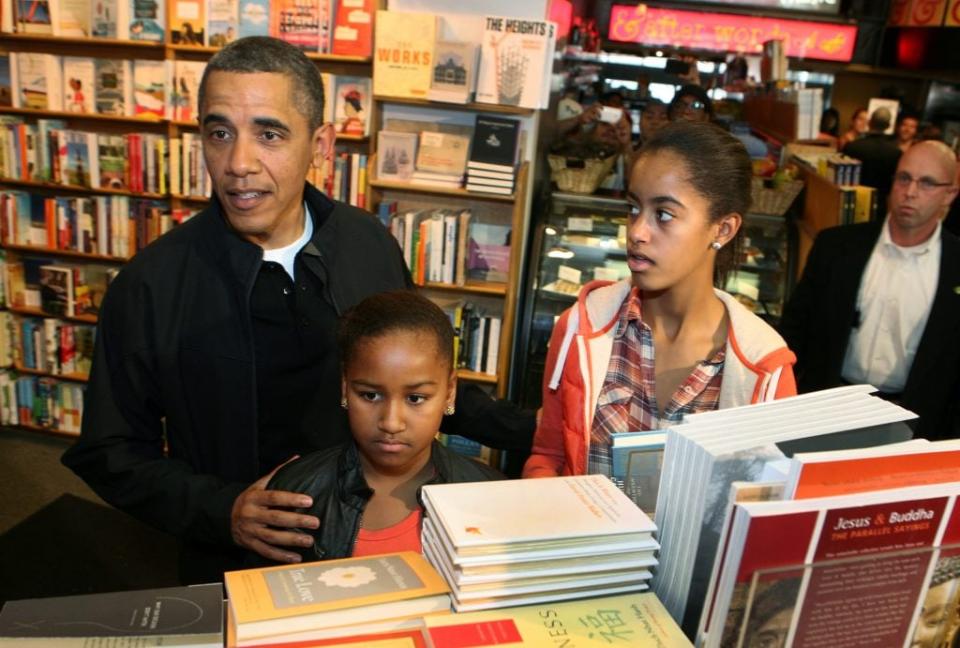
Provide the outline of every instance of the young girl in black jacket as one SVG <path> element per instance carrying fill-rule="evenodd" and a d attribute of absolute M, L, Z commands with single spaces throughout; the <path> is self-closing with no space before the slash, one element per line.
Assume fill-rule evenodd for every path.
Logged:
<path fill-rule="evenodd" d="M 421 506 L 418 495 L 423 484 L 482 481 L 504 478 L 497 471 L 448 450 L 435 441 L 443 415 L 453 414 L 457 376 L 453 360 L 453 330 L 447 317 L 437 305 L 411 291 L 398 291 L 371 296 L 344 314 L 338 328 L 338 342 L 343 372 L 341 405 L 347 410 L 353 440 L 339 447 L 306 455 L 280 468 L 266 488 L 304 493 L 313 499 L 312 506 L 297 511 L 320 518 L 319 529 L 301 531 L 313 536 L 313 545 L 299 550 L 302 560 L 311 561 L 409 550 L 420 551 Z"/>

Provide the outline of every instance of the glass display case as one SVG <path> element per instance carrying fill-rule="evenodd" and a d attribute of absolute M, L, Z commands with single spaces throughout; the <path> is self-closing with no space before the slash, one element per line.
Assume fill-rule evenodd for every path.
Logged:
<path fill-rule="evenodd" d="M 548 342 L 555 322 L 564 310 L 573 304 L 582 286 L 595 279 L 617 280 L 629 276 L 625 252 L 628 205 L 622 198 L 554 192 L 533 232 L 531 253 L 525 276 L 526 291 L 521 309 L 518 336 L 518 356 L 514 364 L 513 389 L 522 407 L 536 408 L 540 405 L 543 374 Z M 737 269 L 727 280 L 726 289 L 769 322 L 776 323 L 792 285 L 795 238 L 791 221 L 787 217 L 750 214 L 745 218 L 742 260 Z"/>

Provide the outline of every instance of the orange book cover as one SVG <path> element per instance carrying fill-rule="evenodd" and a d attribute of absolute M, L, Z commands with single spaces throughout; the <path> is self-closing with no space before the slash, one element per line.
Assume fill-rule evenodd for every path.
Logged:
<path fill-rule="evenodd" d="M 419 554 L 412 552 L 399 552 L 376 556 L 277 566 L 227 572 L 224 576 L 237 641 L 258 637 L 270 637 L 316 629 L 420 615 L 449 609 L 449 587 L 431 565 Z"/>
<path fill-rule="evenodd" d="M 960 481 L 960 446 L 938 452 L 931 449 L 937 445 L 932 443 L 930 451 L 873 457 L 843 459 L 802 464 L 793 499 L 804 499 L 907 487 Z"/>

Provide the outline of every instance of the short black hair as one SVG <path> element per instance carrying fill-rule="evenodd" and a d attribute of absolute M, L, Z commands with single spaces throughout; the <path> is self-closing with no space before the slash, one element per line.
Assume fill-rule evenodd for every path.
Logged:
<path fill-rule="evenodd" d="M 212 57 L 206 65 L 198 91 L 198 105 L 201 111 L 204 104 L 206 84 L 210 74 L 216 71 L 238 73 L 279 73 L 288 76 L 292 82 L 294 97 L 299 109 L 307 118 L 311 132 L 323 124 L 325 98 L 319 68 L 300 50 L 291 44 L 276 38 L 261 36 L 250 36 L 230 42 Z"/>
<path fill-rule="evenodd" d="M 434 336 L 440 358 L 452 369 L 454 332 L 450 320 L 441 308 L 428 299 L 410 289 L 379 293 L 368 297 L 346 311 L 339 321 L 337 329 L 337 343 L 342 366 L 346 367 L 362 341 L 381 337 L 392 332 L 406 332 L 423 333 Z"/>
<path fill-rule="evenodd" d="M 680 107 L 680 100 L 686 96 L 691 96 L 700 101 L 704 104 L 704 110 L 711 119 L 714 117 L 714 110 L 712 102 L 706 90 L 701 86 L 694 84 L 685 84 L 675 94 L 669 106 L 668 113 L 672 121 L 675 114 Z"/>
<path fill-rule="evenodd" d="M 709 122 L 695 122 L 680 120 L 668 124 L 654 134 L 646 143 L 634 159 L 633 163 L 646 156 L 666 152 L 675 154 L 685 163 L 688 180 L 697 192 L 707 199 L 710 205 L 709 219 L 713 223 L 729 213 L 736 213 L 745 218 L 752 204 L 752 162 L 743 143 L 721 127 Z M 744 228 L 741 226 L 734 238 L 718 252 L 715 274 L 715 284 L 723 285 L 729 272 L 733 270 L 739 257 Z"/>

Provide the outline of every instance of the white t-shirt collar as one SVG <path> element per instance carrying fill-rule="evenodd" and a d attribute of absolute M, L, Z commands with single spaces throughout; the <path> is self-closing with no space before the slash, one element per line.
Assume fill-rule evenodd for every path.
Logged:
<path fill-rule="evenodd" d="M 282 266 L 292 280 L 295 280 L 294 269 L 296 256 L 303 247 L 311 240 L 313 232 L 313 222 L 307 205 L 304 201 L 304 222 L 303 231 L 301 235 L 297 240 L 290 244 L 281 248 L 266 250 L 263 253 L 263 262 L 275 262 Z"/>

